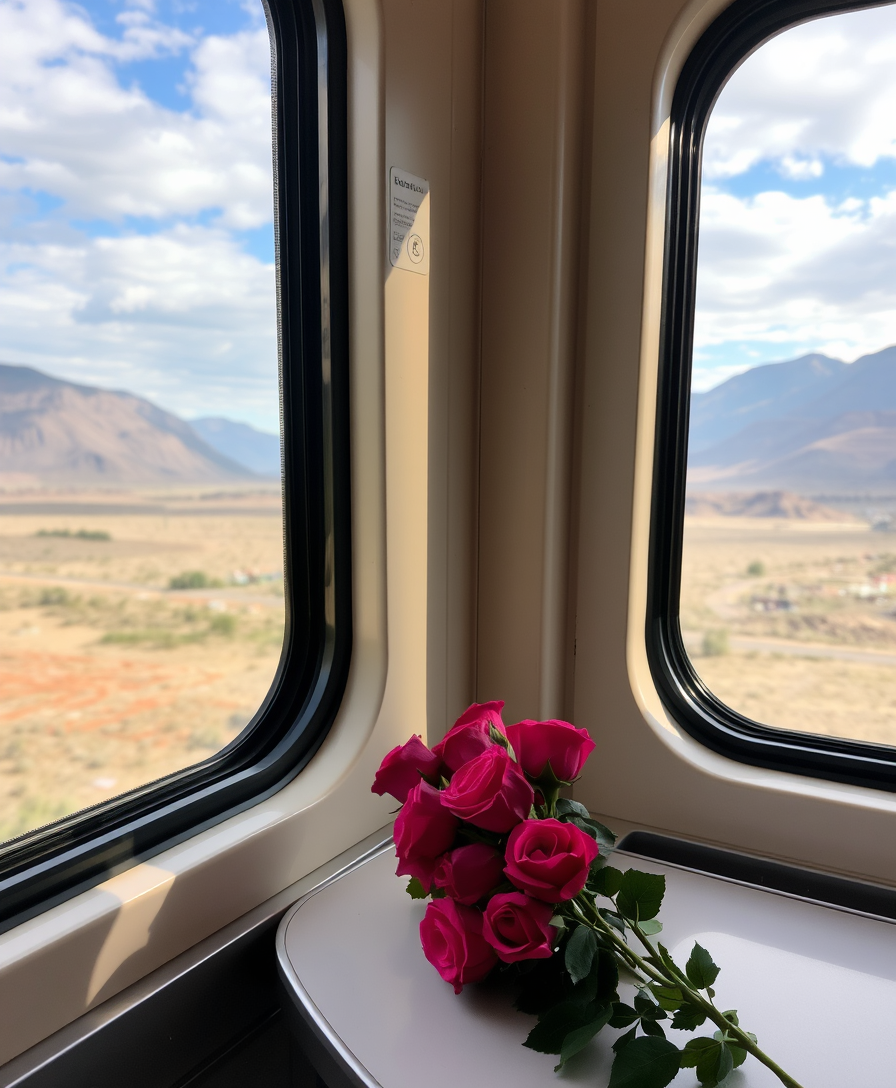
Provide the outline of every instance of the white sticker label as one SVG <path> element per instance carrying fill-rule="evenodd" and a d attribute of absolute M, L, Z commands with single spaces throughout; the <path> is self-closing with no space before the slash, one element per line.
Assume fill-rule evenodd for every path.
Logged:
<path fill-rule="evenodd" d="M 427 181 L 397 168 L 392 168 L 390 172 L 390 259 L 392 266 L 424 275 L 428 274 L 430 261 L 430 210 L 429 185 Z"/>

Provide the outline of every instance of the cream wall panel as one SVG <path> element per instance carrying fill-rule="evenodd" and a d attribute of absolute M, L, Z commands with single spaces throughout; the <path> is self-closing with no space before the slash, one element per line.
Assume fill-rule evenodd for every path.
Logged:
<path fill-rule="evenodd" d="M 575 720 L 593 732 L 599 748 L 575 794 L 594 810 L 673 833 L 884 882 L 896 882 L 896 800 L 889 794 L 749 767 L 715 755 L 682 732 L 664 711 L 652 683 L 645 655 L 647 552 L 658 348 L 668 110 L 675 77 L 692 43 L 724 3 L 682 3 L 678 0 L 596 0 L 594 112 L 586 351 L 583 358 L 581 475 L 578 496 L 579 529 L 575 691 Z"/>
<path fill-rule="evenodd" d="M 586 5 L 580 0 L 487 0 L 484 104 L 481 443 L 479 548 L 478 698 L 506 698 L 505 719 L 563 716 L 566 703 L 566 676 L 571 649 L 567 625 L 570 473 L 578 292 L 582 126 L 586 56 Z"/>

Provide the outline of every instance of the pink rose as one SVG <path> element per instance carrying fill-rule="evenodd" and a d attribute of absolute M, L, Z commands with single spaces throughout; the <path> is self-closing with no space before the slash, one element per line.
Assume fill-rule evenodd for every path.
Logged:
<path fill-rule="evenodd" d="M 395 874 L 417 877 L 428 891 L 440 855 L 452 847 L 455 836 L 458 820 L 442 805 L 440 791 L 421 780 L 409 793 L 405 804 L 395 820 L 393 836 L 399 863 Z"/>
<path fill-rule="evenodd" d="M 567 722 L 557 720 L 539 721 L 525 720 L 507 727 L 506 732 L 518 761 L 526 774 L 535 779 L 541 778 L 549 761 L 555 777 L 563 782 L 571 782 L 578 777 L 587 758 L 595 746 L 586 729 L 578 728 Z"/>
<path fill-rule="evenodd" d="M 503 876 L 504 858 L 500 852 L 485 844 L 475 843 L 459 847 L 442 856 L 433 877 L 433 883 L 438 887 L 444 889 L 447 895 L 462 904 L 472 905 L 489 893 L 501 882 Z"/>
<path fill-rule="evenodd" d="M 481 704 L 472 704 L 458 719 L 455 724 L 440 742 L 434 746 L 433 751 L 452 772 L 457 770 L 465 763 L 479 755 L 494 744 L 490 737 L 490 726 L 494 725 L 501 733 L 506 732 L 501 717 L 504 701 L 492 701 Z"/>
<path fill-rule="evenodd" d="M 420 737 L 415 735 L 407 743 L 392 750 L 385 756 L 376 774 L 371 792 L 381 795 L 388 792 L 402 804 L 406 801 L 408 793 L 420 782 L 421 776 L 429 778 L 437 775 L 441 758 L 428 749 Z"/>
<path fill-rule="evenodd" d="M 552 954 L 557 932 L 550 922 L 554 909 L 548 904 L 531 898 L 520 891 L 494 895 L 487 905 L 484 914 L 483 935 L 503 962 L 511 963 L 523 960 L 549 958 Z"/>
<path fill-rule="evenodd" d="M 441 794 L 442 804 L 459 818 L 483 829 L 498 832 L 506 832 L 528 816 L 534 799 L 534 791 L 517 765 L 500 745 L 494 744 L 480 755 L 466 763 L 454 775 L 449 785 Z"/>
<path fill-rule="evenodd" d="M 453 985 L 456 994 L 461 992 L 463 985 L 482 980 L 497 962 L 496 952 L 483 937 L 483 920 L 481 912 L 470 907 L 457 904 L 454 900 L 446 898 L 430 902 L 420 926 L 420 936 L 424 954 L 445 981 Z"/>
<path fill-rule="evenodd" d="M 590 865 L 598 855 L 598 847 L 594 839 L 571 823 L 564 823 L 554 819 L 528 820 L 514 828 L 509 837 L 506 849 L 506 876 L 512 883 L 532 897 L 550 903 L 573 899 L 585 886 Z"/>

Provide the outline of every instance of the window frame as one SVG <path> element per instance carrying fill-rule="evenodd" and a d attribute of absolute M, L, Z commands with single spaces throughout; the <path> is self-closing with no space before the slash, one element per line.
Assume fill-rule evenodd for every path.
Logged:
<path fill-rule="evenodd" d="M 0 932 L 243 810 L 279 790 L 306 766 L 332 726 L 346 685 L 352 645 L 349 421 L 346 29 L 341 0 L 263 0 L 271 42 L 274 145 L 274 213 L 281 407 L 285 622 L 283 650 L 277 672 L 265 700 L 241 735 L 208 759 L 0 845 Z"/>
<path fill-rule="evenodd" d="M 753 721 L 722 702 L 699 677 L 683 644 L 679 613 L 697 263 L 703 140 L 710 114 L 726 82 L 745 59 L 774 36 L 799 24 L 827 16 L 887 6 L 891 0 L 735 0 L 701 35 L 683 65 L 673 95 L 670 115 L 658 387 L 651 503 L 647 596 L 646 651 L 654 682 L 666 710 L 685 731 L 713 751 L 746 764 L 896 793 L 896 748 L 778 728 Z"/>

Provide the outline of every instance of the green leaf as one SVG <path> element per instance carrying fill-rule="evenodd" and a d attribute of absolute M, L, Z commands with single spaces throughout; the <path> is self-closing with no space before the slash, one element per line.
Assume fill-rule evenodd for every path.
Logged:
<path fill-rule="evenodd" d="M 516 756 L 510 743 L 507 737 L 504 733 L 497 729 L 494 723 L 489 721 L 489 737 L 492 742 L 499 745 L 505 749 L 512 760 L 516 762 Z"/>
<path fill-rule="evenodd" d="M 706 1014 L 697 1006 L 690 1004 L 684 1004 L 676 1011 L 672 1021 L 672 1026 L 674 1029 L 692 1031 L 701 1026 L 706 1020 Z"/>
<path fill-rule="evenodd" d="M 586 819 L 590 818 L 590 813 L 586 806 L 574 800 L 560 797 L 556 803 L 555 810 L 557 814 L 557 818 L 562 821 L 566 816 L 577 815 Z"/>
<path fill-rule="evenodd" d="M 616 837 L 610 830 L 600 823 L 592 819 L 587 819 L 575 814 L 571 814 L 563 821 L 572 823 L 596 840 L 601 854 L 607 856 L 615 850 Z"/>
<path fill-rule="evenodd" d="M 653 1013 L 658 1007 L 652 996 L 647 990 L 640 988 L 634 998 L 634 1006 L 638 1013 L 642 1015 L 646 1013 L 649 1014 Z"/>
<path fill-rule="evenodd" d="M 659 1023 L 655 1020 L 644 1017 L 641 1021 L 641 1027 L 645 1035 L 665 1038 L 665 1032 Z"/>
<path fill-rule="evenodd" d="M 635 1039 L 637 1031 L 637 1023 L 631 1030 L 622 1035 L 617 1038 L 612 1047 L 613 1051 L 618 1054 L 622 1049 Z"/>
<path fill-rule="evenodd" d="M 724 1041 L 731 1052 L 734 1068 L 739 1067 L 746 1059 L 747 1055 L 747 1051 L 740 1046 L 727 1032 L 715 1031 L 713 1037 L 717 1040 Z M 728 1010 L 722 1014 L 727 1019 L 733 1024 L 739 1026 L 737 1014 L 735 1010 Z M 755 1043 L 758 1038 L 752 1033 L 747 1032 L 748 1037 Z"/>
<path fill-rule="evenodd" d="M 733 1057 L 729 1046 L 724 1042 L 717 1039 L 709 1039 L 705 1037 L 689 1041 L 685 1046 L 681 1061 L 682 1067 L 692 1067 L 696 1069 L 697 1076 L 704 1088 L 715 1088 L 725 1080 L 734 1068 Z"/>
<path fill-rule="evenodd" d="M 407 886 L 406 890 L 412 899 L 417 900 L 421 900 L 427 898 L 429 893 L 424 887 L 421 882 L 417 877 L 411 877 Z"/>
<path fill-rule="evenodd" d="M 659 911 L 665 891 L 665 876 L 646 873 L 631 869 L 625 872 L 616 900 L 617 909 L 625 917 L 635 921 L 654 918 Z"/>
<path fill-rule="evenodd" d="M 732 1057 L 733 1064 L 733 1068 L 737 1068 L 745 1062 L 748 1052 L 741 1047 L 729 1041 L 727 1045 Z"/>
<path fill-rule="evenodd" d="M 695 1068 L 702 1055 L 703 1051 L 714 1046 L 714 1040 L 706 1037 L 701 1037 L 689 1041 L 685 1046 L 681 1054 L 680 1062 L 681 1068 Z"/>
<path fill-rule="evenodd" d="M 675 1077 L 679 1070 L 679 1050 L 667 1039 L 646 1036 L 633 1039 L 616 1051 L 608 1088 L 665 1088 Z"/>
<path fill-rule="evenodd" d="M 563 1041 L 560 1054 L 561 1058 L 560 1062 L 554 1069 L 555 1073 L 560 1070 L 567 1060 L 584 1048 L 590 1041 L 609 1021 L 612 1010 L 612 1006 L 606 1006 L 591 1020 L 583 1026 L 575 1029 L 568 1034 Z"/>
<path fill-rule="evenodd" d="M 625 925 L 624 921 L 619 914 L 606 908 L 599 908 L 599 913 L 604 920 L 618 930 L 623 933 L 625 932 Z"/>
<path fill-rule="evenodd" d="M 622 1002 L 616 1002 L 613 1006 L 612 1016 L 609 1022 L 610 1026 L 614 1028 L 625 1028 L 636 1022 L 640 1019 L 640 1014 L 632 1007 Z"/>
<path fill-rule="evenodd" d="M 696 942 L 686 965 L 686 973 L 689 980 L 697 989 L 705 989 L 712 986 L 721 970 L 713 961 L 708 951 Z"/>
<path fill-rule="evenodd" d="M 611 898 L 616 895 L 622 885 L 623 872 L 607 864 L 588 880 L 588 889 L 596 894 Z"/>
<path fill-rule="evenodd" d="M 551 925 L 561 931 L 567 928 L 566 920 L 563 916 L 555 914 L 551 917 L 550 922 Z"/>
<path fill-rule="evenodd" d="M 698 1078 L 706 1088 L 714 1088 L 724 1082 L 734 1068 L 732 1054 L 727 1044 L 719 1042 L 717 1055 L 710 1055 L 708 1051 L 702 1060 L 698 1062 L 696 1069 Z"/>
<path fill-rule="evenodd" d="M 593 1006 L 583 1006 L 577 1003 L 566 1001 L 548 1010 L 540 1019 L 539 1023 L 532 1029 L 523 1045 L 539 1052 L 560 1055 L 564 1040 L 570 1032 L 588 1023 L 594 1016 L 588 1012 Z"/>
<path fill-rule="evenodd" d="M 587 822 L 595 833 L 595 837 L 602 853 L 610 853 L 616 848 L 617 836 L 611 830 L 601 823 L 593 819 L 588 819 Z"/>
<path fill-rule="evenodd" d="M 598 837 L 596 829 L 592 826 L 592 822 L 576 815 L 571 815 L 564 821 L 573 824 L 596 841 Z"/>
<path fill-rule="evenodd" d="M 597 948 L 597 941 L 593 930 L 583 925 L 578 925 L 573 931 L 566 945 L 564 960 L 566 968 L 573 983 L 577 983 L 589 975 Z"/>
<path fill-rule="evenodd" d="M 588 982 L 589 986 L 594 980 L 596 975 L 595 997 L 600 1000 L 604 1000 L 612 1002 L 618 999 L 619 972 L 616 959 L 613 953 L 600 947 L 594 960 Z"/>
<path fill-rule="evenodd" d="M 681 990 L 676 987 L 666 987 L 655 984 L 651 984 L 650 989 L 661 1008 L 668 1011 L 675 1011 L 680 1007 L 683 1001 L 683 995 Z"/>
<path fill-rule="evenodd" d="M 662 931 L 663 927 L 662 923 L 656 919 L 649 919 L 639 922 L 639 927 L 642 933 L 646 936 L 654 935 Z"/>
<path fill-rule="evenodd" d="M 656 944 L 657 952 L 664 967 L 674 975 L 678 970 L 667 948 L 660 942 Z"/>

